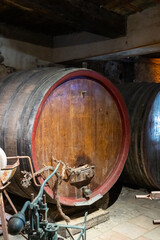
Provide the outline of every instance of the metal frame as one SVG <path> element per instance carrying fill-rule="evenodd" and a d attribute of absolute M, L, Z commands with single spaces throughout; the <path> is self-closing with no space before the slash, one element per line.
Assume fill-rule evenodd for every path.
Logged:
<path fill-rule="evenodd" d="M 72 239 L 73 240 L 75 239 L 69 229 L 79 229 L 80 233 L 77 239 L 78 240 L 83 239 L 81 240 L 86 240 L 86 227 L 87 211 L 85 214 L 84 222 L 83 226 L 78 226 L 68 225 L 53 223 L 48 223 L 47 216 L 48 209 L 46 201 L 46 196 L 42 193 L 44 192 L 44 188 L 49 180 L 57 171 L 60 165 L 60 163 L 59 163 L 54 170 L 50 176 L 46 179 L 45 180 L 42 185 L 37 196 L 31 201 L 26 201 L 21 211 L 13 216 L 14 217 L 11 217 L 8 223 L 8 230 L 10 234 L 14 235 L 18 234 L 23 230 L 27 233 L 28 237 L 29 240 L 37 239 L 46 240 L 57 240 L 58 238 L 58 234 L 57 232 L 59 228 L 65 228 Z M 29 221 L 26 222 L 25 217 L 25 213 L 28 208 L 29 212 Z"/>

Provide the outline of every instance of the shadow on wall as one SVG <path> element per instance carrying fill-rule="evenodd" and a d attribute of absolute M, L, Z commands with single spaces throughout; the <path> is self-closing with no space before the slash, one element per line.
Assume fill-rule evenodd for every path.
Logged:
<path fill-rule="evenodd" d="M 128 82 L 133 82 L 135 78 L 135 69 L 134 71 L 135 59 L 133 58 L 127 58 L 117 61 L 109 61 L 105 63 L 104 70 L 104 75 L 110 80 L 114 83 L 116 84 Z"/>
<path fill-rule="evenodd" d="M 98 72 L 106 77 L 112 82 L 116 84 L 128 82 L 133 82 L 135 79 L 135 71 L 134 69 L 136 58 L 130 57 L 131 58 L 126 58 L 119 60 L 111 61 L 95 61 L 97 60 L 91 61 L 73 61 L 66 63 L 68 67 L 82 67 L 94 70 L 94 71 Z"/>

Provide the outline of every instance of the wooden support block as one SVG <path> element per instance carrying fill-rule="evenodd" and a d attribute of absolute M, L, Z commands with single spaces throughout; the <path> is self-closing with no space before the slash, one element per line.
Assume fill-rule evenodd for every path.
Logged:
<path fill-rule="evenodd" d="M 106 221 L 109 220 L 109 214 L 108 210 L 104 210 L 100 209 L 88 214 L 87 218 L 86 229 L 88 229 L 96 226 L 97 225 Z M 79 216 L 77 215 L 76 215 L 71 219 L 71 223 L 70 221 L 69 225 L 82 226 L 83 226 L 84 222 L 84 216 L 77 217 Z M 66 230 L 63 228 L 58 230 L 58 234 L 65 238 L 69 236 Z M 73 235 L 77 234 L 81 231 L 78 229 L 72 229 L 72 231 L 71 231 Z M 59 221 L 61 222 L 57 222 L 57 224 L 66 224 L 65 221 Z"/>

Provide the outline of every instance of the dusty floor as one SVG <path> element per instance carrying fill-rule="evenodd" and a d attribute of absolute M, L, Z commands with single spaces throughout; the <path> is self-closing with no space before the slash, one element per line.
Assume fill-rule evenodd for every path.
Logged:
<path fill-rule="evenodd" d="M 160 219 L 160 200 L 156 201 L 156 200 L 139 199 L 135 199 L 135 195 L 140 194 L 146 194 L 145 190 L 135 190 L 123 187 L 120 195 L 118 199 L 109 209 L 110 220 L 95 227 L 87 231 L 87 240 L 94 240 L 128 240 L 132 239 L 143 240 L 160 240 L 160 225 L 153 225 L 153 219 Z"/>
<path fill-rule="evenodd" d="M 108 208 L 110 219 L 104 223 L 100 224 L 93 228 L 87 230 L 87 240 L 128 240 L 132 239 L 143 240 L 160 240 L 160 225 L 153 225 L 152 220 L 155 219 L 160 219 L 160 200 L 155 200 L 139 199 L 135 199 L 135 194 L 146 194 L 146 190 L 141 189 L 139 190 L 132 189 L 125 187 L 123 187 L 119 196 L 117 200 Z M 25 239 L 19 236 L 14 237 L 10 236 L 10 239 Z M 1 235 L 0 240 L 4 239 Z"/>

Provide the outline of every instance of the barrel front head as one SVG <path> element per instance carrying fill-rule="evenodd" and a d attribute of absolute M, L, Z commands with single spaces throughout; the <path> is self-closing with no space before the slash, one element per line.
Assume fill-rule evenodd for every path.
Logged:
<path fill-rule="evenodd" d="M 101 198 L 114 184 L 117 180 L 123 168 L 127 156 L 129 144 L 129 123 L 127 111 L 124 103 L 118 91 L 107 79 L 95 72 L 88 70 L 71 70 L 62 77 L 57 75 L 57 81 L 53 84 L 44 97 L 42 102 L 38 110 L 34 125 L 32 139 L 32 155 L 35 168 L 37 170 L 45 165 L 55 166 L 57 160 L 62 162 L 60 173 L 63 179 L 59 189 L 60 202 L 66 205 L 86 205 L 91 204 Z M 49 183 L 50 188 L 46 189 L 47 193 L 54 198 L 54 185 L 55 179 Z"/>

